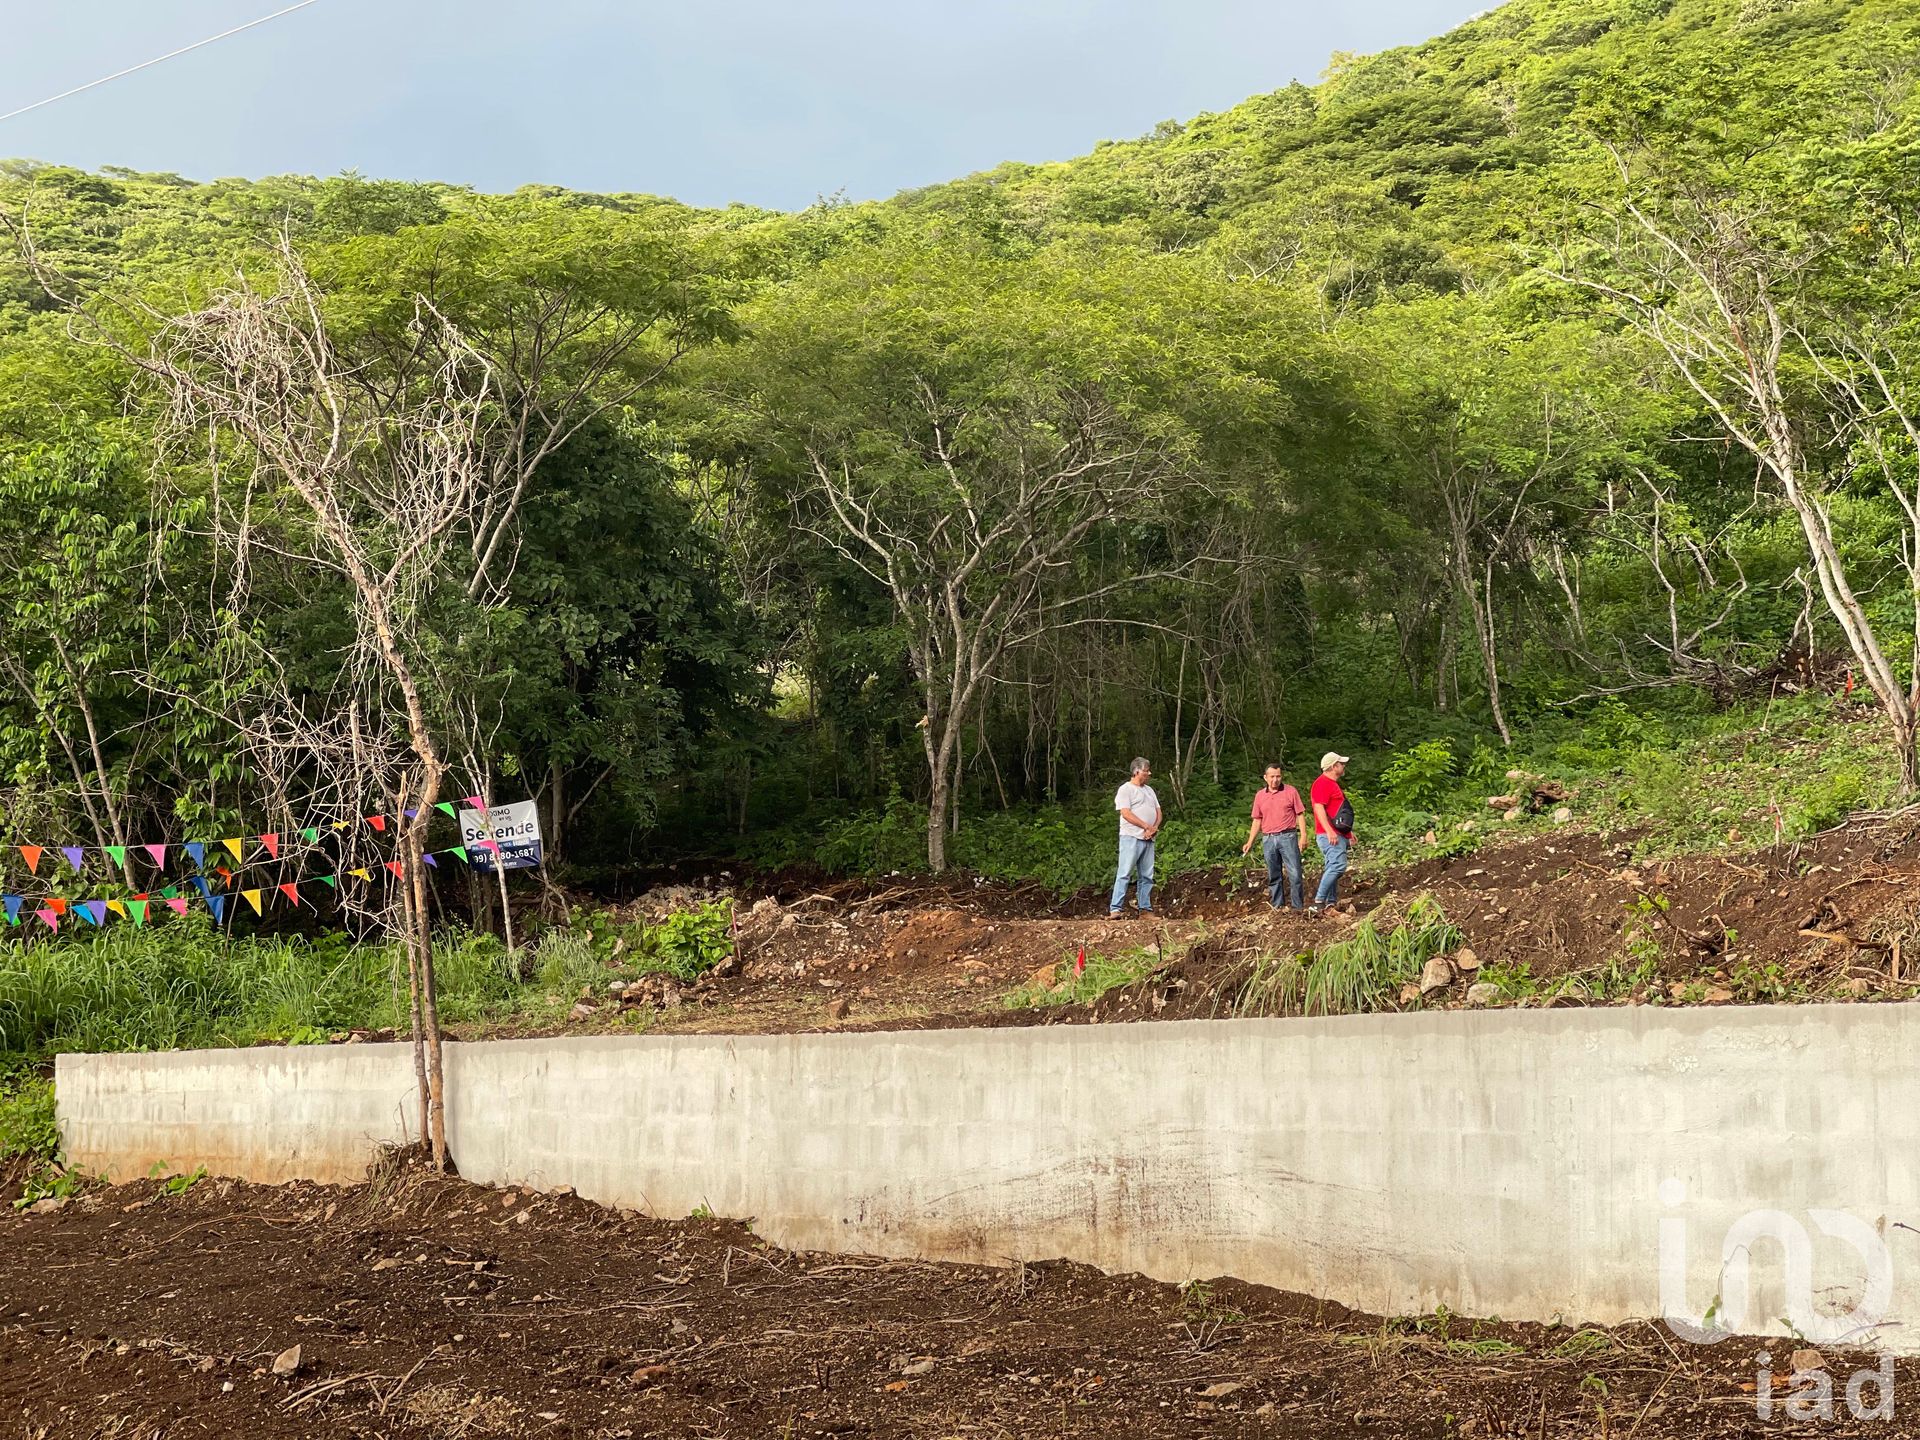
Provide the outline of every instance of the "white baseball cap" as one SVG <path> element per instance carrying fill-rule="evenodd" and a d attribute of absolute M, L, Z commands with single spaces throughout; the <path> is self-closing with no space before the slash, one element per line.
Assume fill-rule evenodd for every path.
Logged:
<path fill-rule="evenodd" d="M 1323 755 L 1319 766 L 1323 772 L 1331 769 L 1334 765 L 1348 763 L 1350 757 L 1330 751 Z"/>

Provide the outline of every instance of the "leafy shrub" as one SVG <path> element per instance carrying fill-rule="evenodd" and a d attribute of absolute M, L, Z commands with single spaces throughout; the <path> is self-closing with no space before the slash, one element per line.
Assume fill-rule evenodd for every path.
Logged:
<path fill-rule="evenodd" d="M 677 979 L 690 982 L 715 967 L 733 951 L 731 928 L 732 901 L 723 899 L 691 909 L 673 911 L 658 925 L 648 929 L 646 942 L 647 954 L 641 969 L 667 973 Z"/>
<path fill-rule="evenodd" d="M 826 828 L 813 854 L 816 861 L 830 872 L 867 875 L 896 872 L 917 873 L 926 871 L 927 813 L 895 788 L 881 814 L 851 816 Z"/>
<path fill-rule="evenodd" d="M 1381 784 L 1390 798 L 1407 809 L 1432 810 L 1453 785 L 1455 759 L 1450 746 L 1442 740 L 1427 740 L 1401 752 L 1386 766 L 1381 777 Z"/>
<path fill-rule="evenodd" d="M 1863 772 L 1853 766 L 1845 766 L 1811 783 L 1804 791 L 1789 815 L 1790 830 L 1797 837 L 1818 833 L 1837 826 L 1854 810 L 1861 806 L 1868 792 L 1868 780 Z"/>

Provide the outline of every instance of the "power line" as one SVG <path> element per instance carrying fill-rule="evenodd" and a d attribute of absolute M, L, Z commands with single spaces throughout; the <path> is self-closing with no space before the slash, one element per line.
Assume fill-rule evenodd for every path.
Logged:
<path fill-rule="evenodd" d="M 319 0 L 299 0 L 280 10 L 234 27 L 170 52 L 33 103 L 0 115 L 0 123 L 186 54 L 315 4 Z"/>

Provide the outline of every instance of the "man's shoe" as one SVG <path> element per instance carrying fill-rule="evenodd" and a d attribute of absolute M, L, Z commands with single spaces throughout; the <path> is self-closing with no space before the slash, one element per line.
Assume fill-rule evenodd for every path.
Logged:
<path fill-rule="evenodd" d="M 1123 911 L 1119 909 L 1109 910 L 1107 918 L 1111 921 L 1123 918 Z"/>

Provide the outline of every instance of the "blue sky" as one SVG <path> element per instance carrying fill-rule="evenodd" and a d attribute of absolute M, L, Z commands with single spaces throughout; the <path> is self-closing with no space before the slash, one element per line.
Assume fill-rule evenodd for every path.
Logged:
<path fill-rule="evenodd" d="M 196 179 L 294 172 L 458 181 L 497 191 L 528 183 L 665 194 L 708 206 L 735 201 L 794 208 L 837 190 L 862 200 L 984 169 L 1003 160 L 1056 160 L 1289 83 L 1317 78 L 1333 50 L 1372 51 L 1421 40 L 1462 22 L 1487 0 L 1269 0 L 947 0 L 697 0 L 675 4 L 587 0 L 321 0 L 307 9 L 189 55 L 0 125 L 0 155 L 180 173 Z M 0 114 L 279 8 L 283 0 L 0 0 Z"/>

